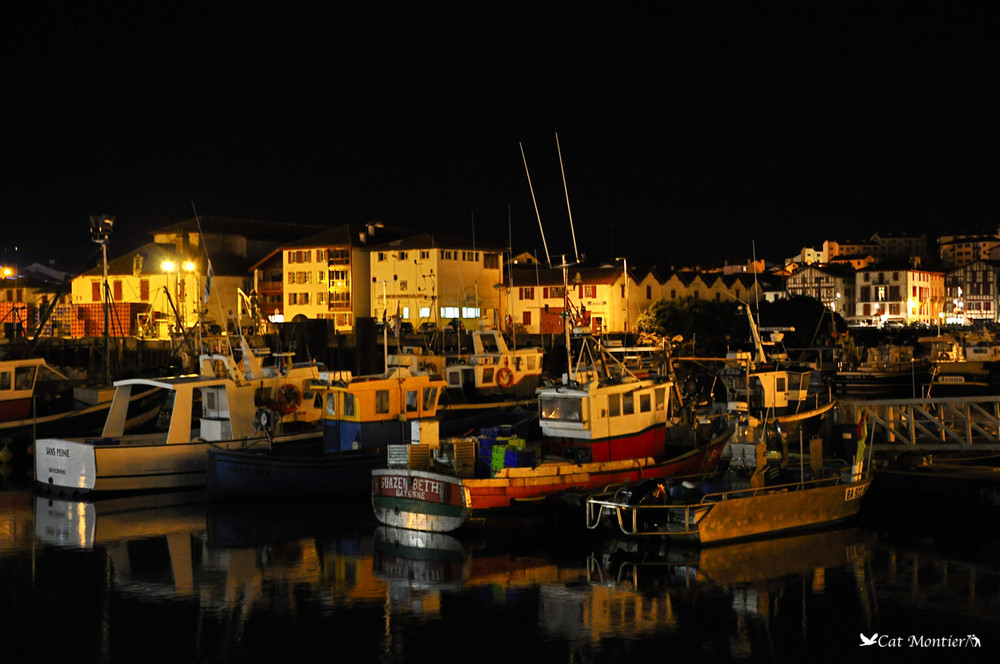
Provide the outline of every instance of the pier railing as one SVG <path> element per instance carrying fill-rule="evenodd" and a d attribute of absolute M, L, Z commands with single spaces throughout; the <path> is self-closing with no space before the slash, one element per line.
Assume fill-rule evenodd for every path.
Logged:
<path fill-rule="evenodd" d="M 940 452 L 945 451 L 1000 451 L 1000 396 L 931 399 L 841 400 L 837 406 L 841 422 L 859 422 L 863 413 L 874 451 Z"/>

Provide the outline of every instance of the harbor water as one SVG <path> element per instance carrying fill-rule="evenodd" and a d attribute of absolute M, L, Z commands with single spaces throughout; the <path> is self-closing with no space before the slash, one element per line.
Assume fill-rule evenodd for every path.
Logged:
<path fill-rule="evenodd" d="M 412 662 L 445 661 L 506 662 L 728 662 L 901 661 L 930 655 L 953 661 L 995 661 L 1000 648 L 1000 540 L 995 512 L 940 510 L 872 493 L 859 521 L 819 532 L 707 548 L 701 551 L 594 534 L 562 517 L 547 528 L 503 533 L 423 536 L 378 527 L 367 499 L 207 502 L 197 491 L 80 502 L 36 496 L 27 484 L 8 476 L 0 496 L 0 648 L 3 662 Z"/>

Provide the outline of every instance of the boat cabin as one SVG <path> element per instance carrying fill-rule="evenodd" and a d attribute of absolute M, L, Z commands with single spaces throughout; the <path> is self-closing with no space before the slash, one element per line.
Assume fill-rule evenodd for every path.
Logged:
<path fill-rule="evenodd" d="M 446 384 L 439 376 L 412 371 L 414 357 L 391 355 L 389 359 L 389 370 L 383 375 L 355 377 L 350 383 L 316 387 L 317 394 L 323 395 L 324 453 L 329 454 L 367 449 L 382 449 L 389 444 L 400 444 L 405 440 L 408 422 L 437 417 L 440 397 Z"/>

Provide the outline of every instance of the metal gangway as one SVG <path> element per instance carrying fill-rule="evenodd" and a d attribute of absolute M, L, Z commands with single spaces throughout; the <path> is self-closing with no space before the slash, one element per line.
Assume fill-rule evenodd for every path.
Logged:
<path fill-rule="evenodd" d="M 917 453 L 964 452 L 1000 452 L 1000 395 L 993 396 L 909 399 L 859 400 L 839 400 L 837 407 L 839 421 L 845 423 L 860 423 L 863 414 L 874 452 L 913 452 Z"/>

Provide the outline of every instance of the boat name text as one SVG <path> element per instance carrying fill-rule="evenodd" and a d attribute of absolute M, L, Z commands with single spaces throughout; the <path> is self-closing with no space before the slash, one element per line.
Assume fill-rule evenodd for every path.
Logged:
<path fill-rule="evenodd" d="M 381 489 L 386 490 L 394 490 L 397 492 L 403 492 L 407 494 L 424 493 L 441 494 L 441 482 L 424 478 L 417 477 L 409 478 L 397 476 L 381 476 Z"/>
<path fill-rule="evenodd" d="M 849 501 L 861 498 L 865 491 L 865 487 L 863 484 L 862 486 L 848 487 L 845 492 L 845 501 Z"/>
<path fill-rule="evenodd" d="M 69 458 L 70 454 L 68 449 L 62 448 L 46 447 L 45 452 L 47 456 L 53 456 Z"/>

